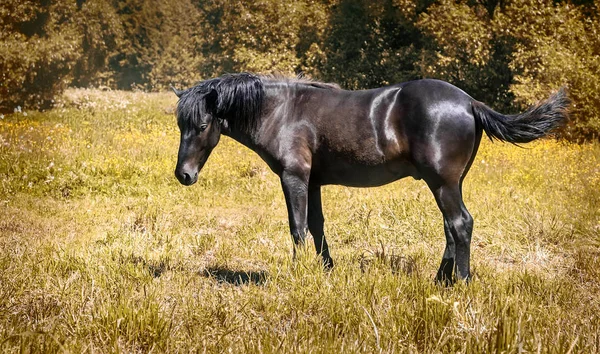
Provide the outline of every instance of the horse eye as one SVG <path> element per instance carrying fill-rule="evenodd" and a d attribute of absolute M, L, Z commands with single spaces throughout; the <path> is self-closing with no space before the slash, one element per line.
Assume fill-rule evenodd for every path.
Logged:
<path fill-rule="evenodd" d="M 199 131 L 202 132 L 207 128 L 207 124 L 202 124 L 201 126 L 200 124 Z"/>

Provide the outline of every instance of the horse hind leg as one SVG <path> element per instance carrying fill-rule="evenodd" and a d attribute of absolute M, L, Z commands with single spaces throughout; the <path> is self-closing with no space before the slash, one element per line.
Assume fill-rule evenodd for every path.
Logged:
<path fill-rule="evenodd" d="M 481 135 L 476 133 L 472 148 L 463 150 L 463 154 L 451 159 L 444 157 L 437 161 L 439 163 L 420 163 L 420 172 L 423 176 L 434 196 L 437 204 L 443 216 L 446 245 L 441 263 L 435 281 L 448 285 L 452 284 L 456 278 L 470 281 L 470 246 L 473 228 L 473 218 L 464 204 L 462 192 L 463 181 L 473 162 L 479 143 Z M 457 166 L 465 166 L 461 169 Z"/>
<path fill-rule="evenodd" d="M 454 237 L 451 232 L 447 222 L 444 217 L 444 231 L 446 240 L 446 244 L 442 260 L 440 266 L 436 275 L 436 282 L 446 285 L 451 285 L 453 278 L 453 273 L 455 265 L 456 251 Z"/>
<path fill-rule="evenodd" d="M 440 267 L 436 276 L 436 281 L 441 284 L 450 285 L 453 281 L 453 270 L 457 277 L 470 281 L 470 246 L 474 222 L 472 217 L 465 205 L 463 199 L 463 182 L 475 159 L 480 143 L 482 135 L 482 130 L 478 129 L 475 134 L 475 138 L 471 155 L 460 177 L 458 185 L 458 195 L 450 182 L 449 186 L 444 189 L 448 189 L 452 192 L 444 197 L 442 192 L 437 193 L 432 189 L 439 207 L 444 217 L 444 229 L 446 240 L 446 246 Z M 457 213 L 452 216 L 445 216 L 453 212 L 449 210 L 451 204 L 459 204 L 461 212 L 459 217 Z M 440 206 L 443 199 L 451 199 L 449 203 L 447 201 L 444 206 Z M 444 187 L 440 185 L 440 189 Z"/>
<path fill-rule="evenodd" d="M 454 184 L 443 184 L 436 188 L 432 188 L 437 204 L 443 215 L 444 221 L 444 227 L 446 238 L 446 246 L 440 267 L 436 277 L 436 281 L 447 284 L 451 284 L 455 278 L 470 281 L 470 248 L 473 226 L 473 219 L 463 202 L 459 184 Z"/>
<path fill-rule="evenodd" d="M 417 165 L 434 196 L 438 206 L 443 215 L 446 244 L 443 257 L 436 278 L 437 282 L 449 285 L 457 278 L 469 281 L 471 277 L 470 270 L 470 246 L 473 228 L 473 218 L 464 204 L 462 189 L 464 179 L 473 163 L 481 140 L 482 130 L 475 126 L 471 133 L 470 138 L 468 135 L 455 142 L 451 137 L 446 137 L 437 142 L 448 149 L 454 147 L 451 153 L 445 151 L 440 157 L 430 153 L 421 155 Z M 468 131 L 467 127 L 461 131 Z"/>
<path fill-rule="evenodd" d="M 462 164 L 459 159 L 445 159 L 443 164 L 438 164 L 438 168 L 424 167 L 432 164 L 423 164 L 421 169 L 423 176 L 434 196 L 437 204 L 443 216 L 446 245 L 441 263 L 435 281 L 448 285 L 452 284 L 456 278 L 470 281 L 470 248 L 473 226 L 473 218 L 464 204 L 462 193 L 462 184 L 465 176 L 474 158 L 474 153 L 463 155 Z M 456 166 L 465 166 L 459 175 Z"/>

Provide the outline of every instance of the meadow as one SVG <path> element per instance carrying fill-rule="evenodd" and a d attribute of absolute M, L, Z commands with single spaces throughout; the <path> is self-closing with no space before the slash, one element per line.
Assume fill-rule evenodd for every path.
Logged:
<path fill-rule="evenodd" d="M 68 89 L 55 109 L 43 113 L 24 112 L 0 116 L 0 352 L 208 352 L 417 353 L 494 352 L 591 353 L 600 351 L 600 142 L 578 145 L 547 139 L 520 147 L 484 140 L 464 187 L 465 201 L 475 220 L 472 250 L 473 282 L 448 288 L 436 285 L 433 280 L 444 248 L 443 221 L 431 194 L 423 182 L 407 179 L 379 188 L 359 189 L 331 186 L 323 189 L 326 234 L 336 266 L 331 272 L 322 270 L 311 241 L 295 262 L 280 182 L 256 154 L 224 136 L 202 171 L 197 185 L 182 187 L 173 176 L 179 137 L 173 111 L 177 98 L 172 94 Z"/>

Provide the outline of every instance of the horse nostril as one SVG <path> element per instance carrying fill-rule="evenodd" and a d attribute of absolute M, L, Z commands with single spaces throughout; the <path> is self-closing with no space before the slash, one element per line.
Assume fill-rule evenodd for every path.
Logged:
<path fill-rule="evenodd" d="M 189 175 L 191 174 L 185 173 L 184 174 L 184 178 L 185 184 L 190 184 L 192 180 L 191 176 Z"/>

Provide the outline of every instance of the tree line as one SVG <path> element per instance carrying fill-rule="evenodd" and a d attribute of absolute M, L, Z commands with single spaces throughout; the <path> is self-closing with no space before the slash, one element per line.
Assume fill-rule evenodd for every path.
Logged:
<path fill-rule="evenodd" d="M 519 111 L 561 87 L 566 87 L 573 102 L 570 123 L 561 133 L 564 138 L 577 141 L 596 139 L 600 136 L 600 0 L 290 0 L 172 0 L 5 0 L 0 7 L 0 111 L 11 111 L 18 105 L 31 109 L 47 109 L 66 87 L 103 86 L 118 89 L 165 90 L 170 84 L 182 89 L 202 80 L 229 72 L 248 71 L 262 73 L 276 72 L 291 75 L 301 72 L 318 80 L 335 82 L 348 89 L 363 89 L 426 77 L 449 81 L 497 110 L 508 113 Z"/>

